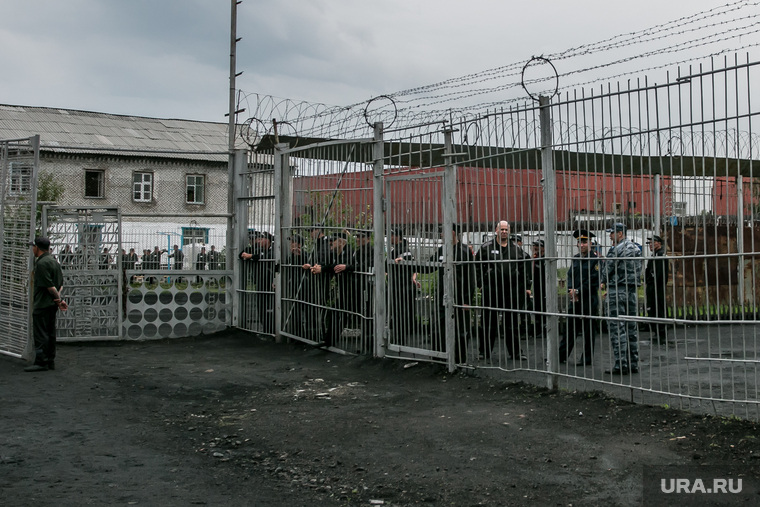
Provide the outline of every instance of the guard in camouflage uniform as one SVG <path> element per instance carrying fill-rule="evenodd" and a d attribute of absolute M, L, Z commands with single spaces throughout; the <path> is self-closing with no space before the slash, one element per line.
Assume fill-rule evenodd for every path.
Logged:
<path fill-rule="evenodd" d="M 602 268 L 601 285 L 602 290 L 607 292 L 604 307 L 609 318 L 608 326 L 615 362 L 612 368 L 606 373 L 619 374 L 638 373 L 638 331 L 636 322 L 625 317 L 637 315 L 638 301 L 637 290 L 641 280 L 642 262 L 641 253 L 637 245 L 626 237 L 627 227 L 621 223 L 617 223 L 607 230 L 613 243 Z"/>

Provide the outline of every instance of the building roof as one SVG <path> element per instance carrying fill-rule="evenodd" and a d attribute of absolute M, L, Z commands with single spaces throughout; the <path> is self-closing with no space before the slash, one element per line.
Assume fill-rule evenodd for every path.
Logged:
<path fill-rule="evenodd" d="M 24 138 L 39 134 L 41 151 L 78 154 L 92 153 L 113 155 L 154 157 L 221 162 L 228 161 L 228 124 L 175 119 L 165 119 L 120 115 L 64 109 L 8 105 L 0 104 L 0 140 Z"/>

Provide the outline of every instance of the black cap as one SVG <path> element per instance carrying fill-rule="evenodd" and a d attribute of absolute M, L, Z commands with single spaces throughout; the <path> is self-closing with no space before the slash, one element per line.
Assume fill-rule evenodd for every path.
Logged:
<path fill-rule="evenodd" d="M 522 242 L 522 236 L 519 234 L 511 234 L 510 236 L 510 240 L 518 242 Z"/>
<path fill-rule="evenodd" d="M 297 234 L 292 234 L 289 238 L 291 242 L 296 243 L 300 245 L 304 245 L 304 241 L 303 237 Z"/>
<path fill-rule="evenodd" d="M 541 247 L 545 247 L 545 241 L 543 240 L 537 240 L 533 242 L 532 245 L 536 245 Z"/>
<path fill-rule="evenodd" d="M 654 242 L 664 243 L 663 242 L 663 240 L 661 236 L 657 235 L 653 235 L 652 237 L 648 238 L 647 243 L 648 244 Z"/>
<path fill-rule="evenodd" d="M 595 237 L 595 234 L 590 232 L 590 231 L 584 229 L 580 229 L 573 232 L 573 237 L 579 240 L 582 239 L 590 239 Z"/>
<path fill-rule="evenodd" d="M 619 231 L 626 232 L 627 228 L 625 224 L 619 222 L 614 224 L 609 228 L 605 231 L 609 233 L 614 232 L 621 232 Z"/>
<path fill-rule="evenodd" d="M 42 250 L 49 250 L 50 248 L 50 241 L 47 237 L 41 236 L 37 236 L 34 241 L 29 243 L 30 246 L 36 246 Z"/>
<path fill-rule="evenodd" d="M 397 236 L 398 237 L 402 237 L 404 236 L 403 229 L 400 227 L 394 227 L 392 228 L 391 229 L 391 235 Z"/>
<path fill-rule="evenodd" d="M 370 231 L 364 230 L 357 230 L 352 234 L 358 238 L 369 237 L 370 235 Z"/>
<path fill-rule="evenodd" d="M 337 239 L 347 239 L 347 237 L 346 233 L 342 232 L 335 232 L 330 236 L 330 240 L 333 241 Z"/>
<path fill-rule="evenodd" d="M 320 222 L 316 222 L 311 225 L 311 230 L 320 229 L 324 228 L 323 227 L 323 224 Z"/>

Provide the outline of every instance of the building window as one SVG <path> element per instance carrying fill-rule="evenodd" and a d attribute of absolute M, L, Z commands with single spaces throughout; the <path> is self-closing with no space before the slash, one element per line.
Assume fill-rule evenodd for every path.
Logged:
<path fill-rule="evenodd" d="M 182 244 L 185 245 L 200 243 L 204 244 L 208 243 L 208 228 L 194 227 L 182 227 Z"/>
<path fill-rule="evenodd" d="M 153 177 L 153 173 L 145 172 L 135 172 L 133 175 L 133 200 L 136 202 L 152 202 Z"/>
<path fill-rule="evenodd" d="M 676 201 L 674 202 L 673 203 L 673 214 L 678 216 L 682 216 L 686 214 L 687 206 L 687 202 L 683 201 Z"/>
<path fill-rule="evenodd" d="M 201 175 L 188 175 L 186 178 L 187 185 L 186 186 L 186 202 L 189 204 L 204 204 L 204 190 L 205 176 Z"/>
<path fill-rule="evenodd" d="M 9 167 L 9 182 L 8 193 L 12 196 L 19 196 L 31 194 L 31 188 L 33 165 L 26 163 L 10 162 Z"/>
<path fill-rule="evenodd" d="M 85 170 L 85 197 L 92 198 L 105 198 L 105 171 L 101 170 Z"/>

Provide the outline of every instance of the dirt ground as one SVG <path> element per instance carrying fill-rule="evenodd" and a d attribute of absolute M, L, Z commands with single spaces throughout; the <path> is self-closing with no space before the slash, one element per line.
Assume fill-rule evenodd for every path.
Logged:
<path fill-rule="evenodd" d="M 657 503 L 642 495 L 643 470 L 656 466 L 717 467 L 729 475 L 755 481 L 760 475 L 760 445 L 757 423 L 696 415 L 659 407 L 634 405 L 593 393 L 553 392 L 470 373 L 449 373 L 437 365 L 337 355 L 298 344 L 281 344 L 233 330 L 211 337 L 154 342 L 116 342 L 60 345 L 56 371 L 24 374 L 22 361 L 2 356 L 0 362 L 0 487 L 3 505 L 245 505 L 268 506 L 361 505 L 646 505 Z M 757 493 L 745 486 L 744 495 L 731 498 L 757 504 Z"/>

